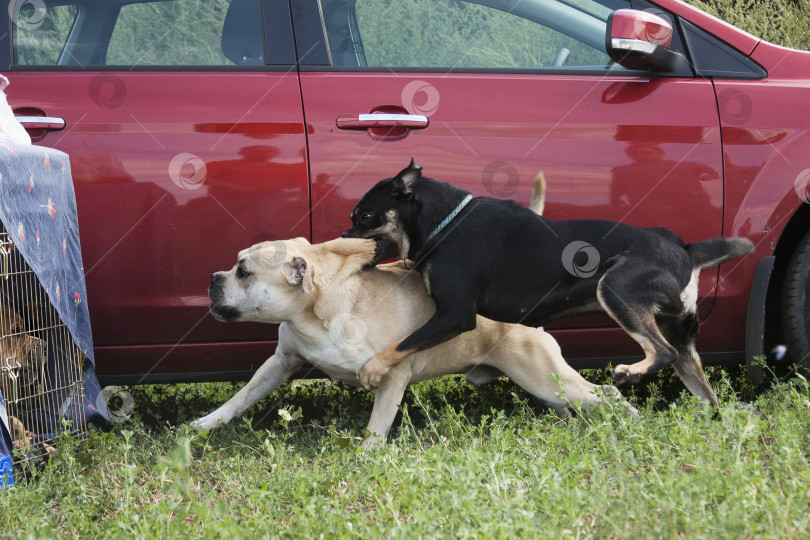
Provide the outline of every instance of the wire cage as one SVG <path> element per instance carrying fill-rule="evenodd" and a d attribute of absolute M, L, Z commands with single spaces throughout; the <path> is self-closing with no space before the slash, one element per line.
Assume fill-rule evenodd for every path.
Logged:
<path fill-rule="evenodd" d="M 83 404 L 84 392 L 82 372 L 83 353 L 73 342 L 68 328 L 63 324 L 36 276 L 15 247 L 4 227 L 0 223 L 0 390 L 4 399 L 13 443 L 16 463 L 43 459 L 55 452 L 55 445 L 59 438 L 68 435 L 77 440 L 86 439 L 87 431 Z"/>

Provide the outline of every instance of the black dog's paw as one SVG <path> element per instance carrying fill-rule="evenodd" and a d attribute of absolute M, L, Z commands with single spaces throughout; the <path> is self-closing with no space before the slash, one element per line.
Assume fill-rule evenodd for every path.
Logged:
<path fill-rule="evenodd" d="M 619 365 L 615 367 L 611 376 L 615 383 L 620 385 L 626 383 L 635 384 L 641 381 L 641 374 L 637 373 L 631 366 L 623 365 Z"/>

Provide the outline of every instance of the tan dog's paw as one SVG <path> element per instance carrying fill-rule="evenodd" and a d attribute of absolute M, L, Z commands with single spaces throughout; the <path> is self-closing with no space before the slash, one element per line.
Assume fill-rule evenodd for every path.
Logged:
<path fill-rule="evenodd" d="M 206 431 L 212 431 L 223 425 L 227 422 L 218 415 L 212 413 L 206 416 L 193 421 L 188 425 L 193 429 L 202 429 Z"/>
<path fill-rule="evenodd" d="M 372 435 L 368 437 L 361 443 L 360 448 L 363 451 L 370 451 L 381 448 L 384 444 L 387 438 L 375 435 Z"/>
<path fill-rule="evenodd" d="M 613 379 L 616 384 L 623 384 L 627 383 L 636 384 L 641 380 L 641 374 L 636 371 L 633 366 L 623 365 L 617 365 L 614 369 L 612 376 Z"/>
<path fill-rule="evenodd" d="M 364 365 L 359 376 L 360 382 L 363 388 L 370 391 L 378 387 L 381 379 L 387 374 L 390 368 L 385 363 L 379 359 L 379 356 L 375 356 Z"/>

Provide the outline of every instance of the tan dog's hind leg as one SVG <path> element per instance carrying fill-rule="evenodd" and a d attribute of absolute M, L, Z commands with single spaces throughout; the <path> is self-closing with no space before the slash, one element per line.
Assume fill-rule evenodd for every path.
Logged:
<path fill-rule="evenodd" d="M 364 389 L 368 390 L 372 390 L 378 386 L 382 378 L 393 368 L 415 351 L 398 351 L 397 347 L 405 339 L 401 339 L 368 361 L 361 369 L 359 377 L 360 382 Z"/>
<path fill-rule="evenodd" d="M 222 406 L 208 415 L 192 422 L 191 427 L 204 429 L 209 431 L 227 423 L 241 414 L 283 383 L 302 365 L 302 361 L 291 355 L 284 355 L 278 351 L 265 362 L 256 372 L 247 384 L 236 394 Z"/>
<path fill-rule="evenodd" d="M 634 417 L 638 414 L 637 410 L 623 400 L 618 390 L 611 386 L 604 387 L 592 384 L 586 380 L 564 360 L 559 346 L 554 338 L 542 330 L 523 327 L 515 327 L 509 330 L 510 334 L 488 355 L 494 360 L 497 367 L 522 388 L 560 413 L 563 408 L 570 407 L 578 403 L 583 409 L 615 399 Z M 522 336 L 514 335 L 521 332 Z"/>

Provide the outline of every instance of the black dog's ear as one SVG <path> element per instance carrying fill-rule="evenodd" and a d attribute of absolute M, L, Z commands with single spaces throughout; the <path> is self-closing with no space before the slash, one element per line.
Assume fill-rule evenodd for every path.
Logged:
<path fill-rule="evenodd" d="M 403 198 L 410 198 L 413 192 L 413 187 L 417 181 L 421 178 L 422 167 L 415 162 L 412 157 L 409 166 L 404 169 L 393 178 L 394 191 L 394 195 Z"/>

